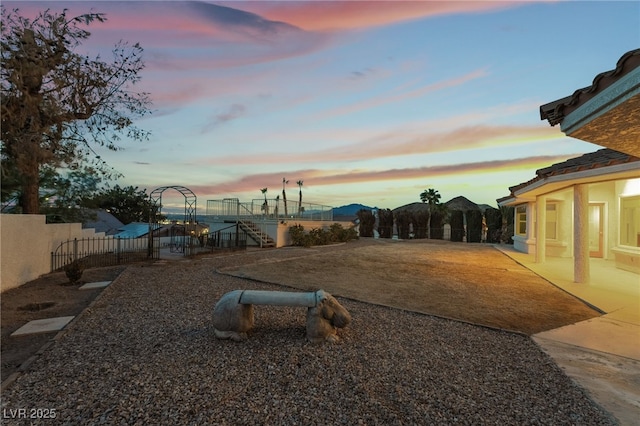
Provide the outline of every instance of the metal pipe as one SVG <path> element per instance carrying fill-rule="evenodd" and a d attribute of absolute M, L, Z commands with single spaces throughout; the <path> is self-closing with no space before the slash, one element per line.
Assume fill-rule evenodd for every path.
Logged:
<path fill-rule="evenodd" d="M 278 306 L 309 307 L 316 307 L 319 301 L 318 292 L 308 292 L 302 293 L 278 291 L 245 290 L 242 294 L 238 303 L 243 304 L 271 305 Z"/>

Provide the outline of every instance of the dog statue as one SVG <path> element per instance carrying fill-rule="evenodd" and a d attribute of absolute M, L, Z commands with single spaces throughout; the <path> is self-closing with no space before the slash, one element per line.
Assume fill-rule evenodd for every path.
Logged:
<path fill-rule="evenodd" d="M 345 328 L 351 321 L 351 315 L 333 296 L 322 290 L 311 293 L 282 292 L 274 291 L 234 290 L 222 296 L 214 307 L 213 316 L 214 333 L 217 338 L 238 341 L 247 340 L 247 334 L 254 326 L 254 304 L 307 307 L 306 334 L 308 340 L 313 343 L 320 343 L 324 341 L 338 342 L 337 328 Z"/>

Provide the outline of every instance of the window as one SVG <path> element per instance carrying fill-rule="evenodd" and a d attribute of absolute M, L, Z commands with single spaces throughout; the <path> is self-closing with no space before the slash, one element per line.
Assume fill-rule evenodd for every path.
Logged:
<path fill-rule="evenodd" d="M 625 246 L 640 247 L 640 196 L 636 196 L 632 197 L 621 198 L 620 219 L 620 244 Z"/>
<path fill-rule="evenodd" d="M 557 222 L 558 218 L 558 207 L 557 203 L 546 203 L 546 239 L 556 240 L 558 238 L 557 234 L 558 224 Z"/>
<path fill-rule="evenodd" d="M 516 235 L 526 235 L 527 230 L 526 219 L 526 206 L 517 206 L 516 209 Z"/>

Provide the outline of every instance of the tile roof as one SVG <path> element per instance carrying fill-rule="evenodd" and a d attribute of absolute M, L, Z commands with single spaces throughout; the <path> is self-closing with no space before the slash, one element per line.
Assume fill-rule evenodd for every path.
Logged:
<path fill-rule="evenodd" d="M 536 171 L 536 177 L 528 181 L 509 188 L 511 194 L 540 180 L 559 175 L 565 175 L 582 171 L 634 162 L 640 162 L 640 158 L 624 153 L 619 152 L 608 148 L 604 148 L 592 153 L 585 154 L 579 157 L 569 159 L 563 162 L 557 163 L 545 168 L 540 169 Z"/>
<path fill-rule="evenodd" d="M 640 66 L 640 49 L 635 49 L 624 54 L 618 61 L 615 69 L 603 72 L 597 75 L 590 86 L 577 90 L 570 96 L 540 106 L 540 114 L 541 120 L 547 120 L 552 127 L 561 122 L 566 116 L 602 91 L 633 70 Z"/>

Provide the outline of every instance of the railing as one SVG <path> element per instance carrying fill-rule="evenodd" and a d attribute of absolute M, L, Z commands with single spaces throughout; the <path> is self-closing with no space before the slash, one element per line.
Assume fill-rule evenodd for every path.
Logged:
<path fill-rule="evenodd" d="M 292 200 L 288 200 L 285 207 L 283 199 L 255 199 L 250 202 L 240 202 L 238 199 L 232 198 L 220 200 L 207 200 L 206 216 L 216 216 L 224 218 L 241 218 L 246 217 L 253 221 L 257 221 L 262 219 L 279 220 L 290 220 L 333 221 L 333 207 L 310 203 L 300 203 Z"/>
<path fill-rule="evenodd" d="M 243 250 L 247 248 L 247 233 L 243 231 L 236 225 L 232 225 L 232 226 L 215 231 L 209 234 L 203 235 L 200 240 L 200 246 L 197 250 L 197 252 L 213 251 L 222 249 Z M 226 231 L 226 230 L 231 229 L 233 230 Z"/>
<path fill-rule="evenodd" d="M 77 261 L 81 262 L 83 268 L 110 266 L 159 258 L 159 246 L 149 247 L 149 241 L 148 237 L 136 238 L 97 237 L 69 240 L 61 243 L 51 255 L 51 272 L 59 270 L 72 263 Z"/>

